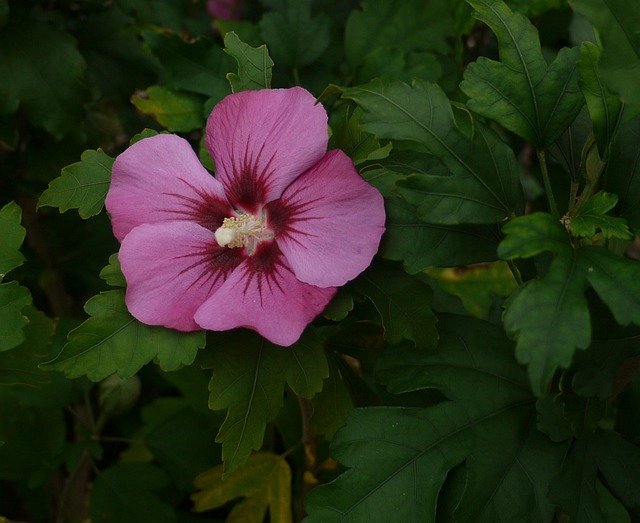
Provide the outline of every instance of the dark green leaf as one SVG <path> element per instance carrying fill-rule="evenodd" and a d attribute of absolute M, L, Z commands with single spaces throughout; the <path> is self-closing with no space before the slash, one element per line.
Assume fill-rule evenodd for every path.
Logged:
<path fill-rule="evenodd" d="M 169 87 L 179 90 L 183 90 L 220 99 L 229 93 L 229 88 L 223 76 L 232 68 L 231 59 L 224 53 L 221 47 L 211 40 L 204 38 L 199 39 L 191 43 L 186 42 L 176 35 L 166 35 L 159 32 L 145 31 L 142 34 L 145 41 L 153 53 L 161 62 L 165 70 Z"/>
<path fill-rule="evenodd" d="M 11 349 L 22 343 L 26 339 L 23 330 L 28 321 L 27 317 L 23 313 L 23 308 L 31 303 L 31 296 L 28 290 L 14 281 L 0 284 L 0 324 L 2 327 L 0 330 L 0 352 Z"/>
<path fill-rule="evenodd" d="M 331 22 L 326 14 L 311 15 L 311 0 L 284 0 L 282 12 L 267 12 L 260 21 L 261 34 L 269 50 L 279 67 L 298 68 L 308 65 L 318 59 L 329 45 Z"/>
<path fill-rule="evenodd" d="M 230 83 L 233 92 L 254 89 L 267 89 L 271 87 L 272 68 L 274 64 L 269 55 L 266 45 L 262 45 L 256 48 L 252 47 L 240 40 L 238 36 L 234 32 L 230 32 L 225 35 L 224 40 L 225 47 L 224 51 L 235 59 L 238 65 L 238 73 L 227 73 L 227 79 Z"/>
<path fill-rule="evenodd" d="M 380 315 L 385 332 L 385 338 L 391 343 L 398 343 L 404 339 L 411 340 L 419 347 L 423 349 L 430 349 L 435 347 L 438 337 L 436 326 L 436 318 L 430 307 L 432 294 L 431 289 L 424 283 L 391 266 L 377 264 L 369 269 L 353 282 L 352 287 L 358 292 L 364 295 L 371 300 Z"/>
<path fill-rule="evenodd" d="M 327 440 L 331 440 L 338 429 L 345 425 L 348 414 L 355 408 L 353 402 L 338 363 L 329 357 L 329 376 L 324 380 L 322 390 L 313 397 L 311 401 L 313 406 L 313 413 L 311 421 L 317 433 L 324 435 Z"/>
<path fill-rule="evenodd" d="M 386 199 L 387 222 L 381 248 L 381 256 L 391 260 L 403 261 L 406 271 L 412 274 L 417 273 L 431 266 L 455 266 L 497 260 L 496 250 L 499 240 L 499 232 L 496 226 L 462 225 L 463 226 L 429 224 L 420 220 L 416 215 L 415 209 L 403 199 L 396 197 Z"/>
<path fill-rule="evenodd" d="M 500 329 L 488 323 L 460 316 L 442 316 L 441 321 L 441 339 L 437 351 L 425 351 L 405 346 L 388 347 L 378 368 L 378 376 L 386 379 L 389 389 L 397 393 L 435 387 L 452 399 L 426 409 L 377 407 L 356 410 L 349 416 L 346 427 L 337 433 L 332 443 L 333 455 L 342 463 L 351 468 L 332 483 L 314 489 L 308 498 L 307 507 L 311 521 L 359 521 L 373 514 L 379 521 L 435 521 L 437 502 L 447 476 L 453 468 L 466 460 L 464 495 L 455 506 L 455 514 L 447 514 L 446 521 L 549 521 L 554 508 L 544 499 L 548 483 L 562 458 L 563 447 L 552 443 L 535 431 L 533 424 L 533 403 L 524 371 L 513 358 L 511 345 Z"/>
<path fill-rule="evenodd" d="M 556 254 L 567 253 L 570 247 L 568 234 L 557 218 L 547 213 L 538 212 L 515 218 L 502 227 L 506 236 L 498 248 L 498 254 L 502 259 L 525 258 L 531 257 L 545 251 L 549 251 Z"/>
<path fill-rule="evenodd" d="M 597 29 L 603 48 L 599 63 L 602 79 L 615 93 L 619 94 L 623 102 L 634 107 L 634 111 L 640 110 L 640 95 L 637 87 L 640 83 L 640 34 L 638 30 L 638 20 L 640 20 L 640 4 L 636 2 L 629 2 L 625 0 L 569 0 L 575 10 L 590 21 Z"/>
<path fill-rule="evenodd" d="M 131 100 L 134 106 L 143 113 L 153 116 L 162 126 L 173 132 L 187 132 L 204 127 L 203 102 L 199 96 L 172 90 L 162 86 L 151 86 L 145 91 L 134 95 Z"/>
<path fill-rule="evenodd" d="M 606 240 L 612 238 L 627 239 L 633 238 L 625 219 L 608 215 L 607 213 L 615 207 L 618 201 L 618 197 L 614 194 L 602 191 L 593 195 L 581 206 L 580 206 L 571 219 L 569 226 L 572 233 L 576 236 L 588 237 L 589 238 L 595 236 L 597 229 Z"/>
<path fill-rule="evenodd" d="M 58 30 L 40 21 L 25 19 L 4 26 L 0 34 L 0 78 L 4 79 L 0 84 L 0 114 L 12 113 L 20 107 L 24 110 L 32 124 L 45 129 L 58 139 L 72 132 L 81 130 L 84 113 L 83 102 L 87 100 L 88 94 L 84 79 L 86 64 L 76 47 L 76 42 L 70 34 Z"/>
<path fill-rule="evenodd" d="M 111 177 L 111 170 L 114 160 L 100 149 L 85 151 L 81 157 L 81 161 L 63 168 L 60 177 L 53 180 L 42 194 L 38 202 L 38 207 L 47 206 L 58 207 L 61 213 L 71 209 L 78 209 L 80 216 L 84 219 L 94 216 L 101 212 L 108 189 Z"/>
<path fill-rule="evenodd" d="M 25 237 L 26 231 L 21 225 L 21 220 L 22 212 L 20 206 L 14 202 L 10 202 L 0 209 L 0 231 L 2 231 L 2 241 L 0 244 L 0 281 L 2 281 L 5 275 L 13 269 L 21 265 L 25 259 L 19 250 Z"/>
<path fill-rule="evenodd" d="M 68 377 L 73 378 L 85 375 L 93 381 L 99 381 L 116 372 L 122 379 L 132 376 L 144 365 L 156 358 L 162 370 L 173 370 L 192 363 L 198 351 L 205 343 L 204 332 L 185 333 L 159 327 L 144 325 L 133 318 L 127 310 L 124 299 L 124 292 L 119 289 L 102 293 L 90 299 L 85 306 L 85 310 L 91 317 L 67 335 L 69 340 L 55 359 L 43 365 L 46 369 L 63 371 Z"/>
<path fill-rule="evenodd" d="M 256 334 L 249 331 L 236 331 L 216 338 L 208 366 L 214 370 L 209 388 L 211 393 L 209 403 L 211 410 L 228 409 L 226 418 L 215 440 L 223 444 L 222 453 L 226 471 L 231 472 L 239 468 L 248 458 L 252 450 L 258 450 L 262 445 L 266 423 L 274 419 L 281 408 L 286 383 L 299 395 L 309 398 L 322 389 L 322 382 L 328 375 L 328 367 L 321 340 L 313 330 L 307 330 L 306 334 L 293 346 L 285 349 L 271 344 Z"/>
<path fill-rule="evenodd" d="M 347 317 L 350 311 L 352 311 L 354 306 L 353 297 L 351 292 L 343 287 L 338 290 L 338 291 L 334 297 L 324 310 L 323 316 L 334 321 L 341 321 Z"/>
<path fill-rule="evenodd" d="M 417 174 L 398 182 L 403 196 L 417 207 L 420 218 L 427 222 L 445 224 L 478 223 L 495 223 L 513 214 L 522 197 L 517 164 L 512 150 L 496 137 L 493 132 L 476 122 L 476 130 L 472 142 L 458 129 L 449 101 L 440 88 L 435 85 L 417 80 L 410 86 L 401 82 L 387 83 L 377 80 L 369 84 L 344 90 L 343 96 L 353 100 L 365 110 L 360 123 L 364 130 L 383 138 L 415 141 L 425 146 L 453 176 Z"/>
<path fill-rule="evenodd" d="M 603 177 L 606 190 L 616 194 L 619 198 L 617 212 L 627 220 L 631 228 L 636 232 L 640 232 L 640 191 L 640 119 L 635 119 L 622 125 L 615 137 Z"/>
<path fill-rule="evenodd" d="M 331 137 L 330 147 L 338 148 L 342 150 L 351 157 L 355 165 L 359 165 L 366 162 L 371 161 L 380 160 L 388 157 L 393 145 L 390 141 L 386 145 L 382 146 L 377 138 L 370 134 L 363 131 L 360 126 L 361 110 L 358 108 L 350 114 L 347 110 L 339 126 L 333 129 L 334 132 Z"/>
<path fill-rule="evenodd" d="M 91 520 L 96 523 L 108 523 L 116 521 L 122 523 L 139 523 L 143 521 L 151 521 L 159 523 L 172 523 L 176 521 L 176 516 L 172 508 L 164 502 L 161 496 L 156 492 L 167 486 L 169 482 L 164 472 L 151 464 L 116 464 L 101 472 L 97 476 L 94 483 L 91 498 Z"/>
<path fill-rule="evenodd" d="M 561 50 L 551 65 L 547 66 L 541 51 L 537 29 L 523 16 L 513 12 L 500 0 L 466 0 L 476 10 L 474 16 L 488 25 L 496 35 L 499 44 L 501 63 L 482 57 L 470 64 L 466 70 L 460 87 L 470 98 L 467 106 L 477 113 L 494 120 L 538 147 L 544 148 L 553 143 L 575 118 L 584 102 L 578 83 L 577 65 L 580 55 L 579 48 Z"/>
<path fill-rule="evenodd" d="M 580 46 L 581 57 L 579 65 L 580 83 L 591 118 L 601 157 L 605 157 L 605 152 L 612 141 L 619 125 L 622 114 L 622 105 L 618 97 L 611 93 L 605 84 L 597 64 L 601 54 L 600 48 L 591 42 L 585 42 Z"/>

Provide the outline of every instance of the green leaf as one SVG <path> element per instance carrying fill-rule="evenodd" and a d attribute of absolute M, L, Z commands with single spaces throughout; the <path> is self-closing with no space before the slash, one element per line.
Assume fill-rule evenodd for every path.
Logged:
<path fill-rule="evenodd" d="M 291 471 L 286 460 L 280 456 L 267 452 L 261 452 L 249 457 L 245 465 L 233 472 L 224 473 L 222 464 L 201 474 L 194 481 L 197 492 L 190 496 L 194 502 L 194 511 L 201 512 L 220 507 L 237 498 L 246 498 L 235 505 L 227 517 L 229 521 L 262 522 L 268 508 L 271 523 L 287 523 L 292 521 L 291 490 Z"/>
<path fill-rule="evenodd" d="M 446 2 L 430 2 L 426 4 L 418 0 L 402 0 L 391 3 L 380 0 L 364 0 L 362 4 L 362 10 L 354 10 L 349 17 L 345 29 L 345 50 L 348 62 L 354 68 L 360 66 L 370 54 L 380 48 L 392 49 L 396 51 L 430 50 L 445 54 L 450 51 L 449 37 L 453 36 L 453 22 Z M 401 33 L 404 38 L 397 38 Z"/>
<path fill-rule="evenodd" d="M 27 317 L 23 315 L 23 308 L 31 303 L 31 296 L 28 290 L 24 287 L 20 286 L 16 281 L 0 284 L 0 325 L 3 327 L 0 330 L 0 352 L 8 350 L 24 342 L 25 336 L 23 329 L 28 321 Z"/>
<path fill-rule="evenodd" d="M 576 236 L 580 236 L 590 238 L 596 235 L 596 230 L 599 230 L 603 237 L 607 239 L 613 238 L 628 239 L 632 239 L 633 237 L 624 218 L 614 217 L 606 214 L 616 206 L 619 198 L 614 194 L 602 191 L 591 196 L 577 211 L 571 219 L 569 225 L 571 232 Z"/>
<path fill-rule="evenodd" d="M 96 523 L 105 523 L 117 521 L 123 523 L 138 523 L 142 521 L 153 521 L 159 523 L 173 523 L 177 520 L 174 511 L 157 492 L 166 487 L 169 482 L 166 474 L 156 467 L 148 464 L 121 464 L 111 466 L 97 475 L 92 490 L 90 511 L 92 521 Z"/>
<path fill-rule="evenodd" d="M 431 289 L 424 283 L 391 266 L 380 264 L 375 264 L 353 282 L 352 288 L 370 299 L 380 315 L 385 332 L 385 338 L 391 343 L 398 343 L 404 339 L 411 340 L 419 347 L 425 349 L 433 349 L 437 343 L 436 317 L 430 307 L 432 294 Z"/>
<path fill-rule="evenodd" d="M 13 269 L 21 265 L 25 259 L 19 250 L 25 237 L 26 231 L 20 224 L 22 213 L 20 206 L 14 202 L 10 202 L 0 209 L 0 229 L 2 232 L 2 241 L 0 244 L 0 281 L 2 281 L 5 275 Z"/>
<path fill-rule="evenodd" d="M 455 467 L 466 461 L 461 480 L 465 483 L 464 492 L 453 508 L 456 512 L 444 515 L 443 521 L 547 521 L 553 516 L 553 507 L 544 499 L 549 480 L 563 458 L 563 446 L 554 444 L 536 432 L 533 426 L 533 402 L 524 371 L 513 358 L 511 345 L 500 329 L 488 323 L 460 316 L 443 315 L 440 319 L 441 339 L 437 351 L 425 351 L 403 345 L 388 348 L 379 363 L 378 376 L 384 378 L 390 391 L 397 393 L 435 387 L 452 399 L 425 409 L 382 407 L 357 409 L 349 416 L 346 427 L 337 433 L 332 443 L 332 455 L 350 469 L 331 483 L 315 488 L 307 498 L 309 522 L 360 521 L 374 514 L 379 521 L 435 521 L 438 498 L 447 494 L 451 485 L 444 481 Z"/>
<path fill-rule="evenodd" d="M 575 118 L 584 102 L 578 83 L 577 65 L 580 55 L 578 48 L 560 50 L 552 64 L 547 66 L 541 50 L 537 30 L 524 16 L 514 13 L 500 0 L 466 0 L 476 10 L 474 16 L 489 26 L 498 38 L 501 62 L 481 57 L 467 67 L 460 87 L 470 99 L 467 104 L 470 109 L 481 115 L 494 120 L 539 148 L 545 148 L 556 140 Z"/>
<path fill-rule="evenodd" d="M 369 161 L 381 160 L 388 157 L 392 147 L 392 143 L 388 142 L 385 146 L 381 146 L 379 140 L 372 135 L 363 131 L 360 126 L 360 119 L 362 115 L 362 110 L 358 108 L 351 113 L 347 110 L 340 124 L 334 128 L 331 138 L 330 148 L 337 148 L 343 150 L 346 154 L 350 156 L 356 166 Z"/>
<path fill-rule="evenodd" d="M 88 92 L 84 78 L 86 63 L 76 47 L 76 41 L 69 33 L 61 31 L 42 22 L 30 19 L 21 19 L 5 26 L 0 33 L 0 75 L 5 81 L 0 82 L 0 114 L 12 113 L 21 107 L 32 124 L 38 127 L 42 127 L 58 139 L 68 134 L 81 131 L 84 114 L 83 104 L 88 98 Z"/>
<path fill-rule="evenodd" d="M 266 423 L 274 419 L 282 406 L 285 382 L 289 385 L 296 394 L 309 398 L 321 390 L 323 381 L 329 372 L 321 340 L 314 331 L 308 329 L 301 339 L 291 347 L 285 349 L 271 344 L 256 334 L 249 331 L 237 331 L 216 337 L 214 348 L 209 355 L 210 361 L 206 366 L 214 371 L 209 387 L 210 391 L 209 407 L 214 410 L 228 409 L 227 416 L 216 438 L 217 442 L 222 443 L 222 453 L 226 472 L 232 472 L 240 467 L 248 458 L 252 450 L 258 450 L 262 445 Z"/>
<path fill-rule="evenodd" d="M 496 250 L 500 236 L 498 228 L 494 226 L 470 225 L 441 225 L 425 223 L 417 217 L 414 207 L 400 197 L 386 198 L 387 221 L 380 252 L 381 256 L 391 260 L 402 261 L 407 272 L 414 274 L 432 266 L 455 266 L 497 260 Z"/>
<path fill-rule="evenodd" d="M 49 206 L 59 208 L 60 212 L 64 212 L 70 209 L 78 209 L 79 214 L 83 220 L 96 215 L 101 212 L 111 179 L 111 170 L 114 160 L 100 149 L 84 151 L 81 157 L 81 161 L 63 168 L 60 177 L 53 180 L 42 194 L 38 202 L 38 207 Z"/>
<path fill-rule="evenodd" d="M 338 291 L 334 297 L 327 306 L 323 312 L 323 316 L 334 321 L 341 321 L 347 317 L 349 313 L 353 310 L 354 306 L 353 296 L 351 292 L 343 287 L 337 290 Z"/>
<path fill-rule="evenodd" d="M 317 433 L 325 436 L 327 440 L 331 440 L 338 429 L 345 425 L 348 414 L 354 409 L 354 405 L 337 361 L 333 358 L 329 358 L 329 375 L 324 381 L 322 390 L 313 397 L 311 401 L 313 406 L 313 413 L 311 421 Z"/>
<path fill-rule="evenodd" d="M 590 42 L 583 42 L 580 48 L 581 57 L 579 65 L 580 84 L 593 125 L 593 129 L 597 140 L 601 158 L 605 156 L 606 152 L 616 133 L 622 116 L 622 105 L 618 97 L 611 93 L 606 86 L 598 66 L 598 61 L 601 55 L 601 48 Z"/>
<path fill-rule="evenodd" d="M 144 365 L 155 359 L 163 370 L 174 370 L 183 365 L 191 365 L 199 349 L 205 346 L 204 332 L 185 333 L 159 327 L 144 325 L 133 318 L 127 310 L 124 299 L 124 291 L 114 290 L 99 294 L 88 301 L 85 306 L 85 310 L 91 317 L 78 327 L 69 333 L 67 342 L 55 359 L 42 365 L 45 369 L 63 371 L 70 379 L 84 375 L 93 381 L 99 381 L 114 373 L 123 378 L 132 377 Z"/>
<path fill-rule="evenodd" d="M 571 5 L 575 11 L 589 20 L 596 28 L 603 47 L 599 63 L 602 78 L 609 88 L 619 95 L 624 103 L 633 106 L 635 111 L 640 110 L 640 96 L 637 87 L 640 83 L 640 35 L 637 22 L 640 18 L 640 4 L 623 0 L 570 0 Z"/>
<path fill-rule="evenodd" d="M 436 279 L 443 290 L 460 298 L 467 311 L 473 316 L 483 319 L 488 318 L 494 296 L 505 297 L 510 295 L 517 286 L 512 273 L 507 264 L 503 262 L 465 267 L 438 269 L 434 268 L 426 270 L 426 274 Z"/>
<path fill-rule="evenodd" d="M 513 151 L 491 131 L 476 122 L 476 131 L 472 140 L 458 129 L 449 101 L 438 86 L 417 80 L 410 86 L 404 83 L 375 80 L 369 84 L 344 90 L 343 97 L 354 100 L 364 111 L 361 121 L 361 128 L 382 138 L 413 141 L 423 145 L 435 156 L 452 176 L 416 174 L 398 182 L 400 194 L 417 207 L 419 217 L 426 222 L 444 224 L 479 223 L 496 223 L 514 213 L 522 198 L 517 164 Z"/>
<path fill-rule="evenodd" d="M 640 189 L 640 161 L 638 161 L 640 148 L 640 119 L 634 119 L 621 126 L 613 142 L 609 158 L 603 175 L 604 187 L 607 191 L 616 194 L 619 198 L 617 212 L 628 221 L 629 225 L 636 233 L 640 231 Z"/>
<path fill-rule="evenodd" d="M 146 91 L 134 95 L 131 100 L 134 106 L 143 113 L 153 116 L 162 126 L 173 132 L 189 132 L 193 130 L 202 128 L 204 124 L 203 107 L 202 99 L 198 96 L 182 92 L 175 91 L 162 86 L 151 86 Z"/>
<path fill-rule="evenodd" d="M 234 32 L 230 32 L 225 35 L 224 40 L 225 46 L 224 51 L 235 59 L 238 65 L 238 73 L 228 73 L 226 77 L 230 84 L 233 92 L 255 89 L 267 89 L 271 87 L 272 68 L 274 64 L 269 55 L 266 45 L 262 45 L 255 48 L 241 41 L 239 37 Z"/>
<path fill-rule="evenodd" d="M 591 325 L 585 292 L 590 284 L 611 310 L 618 323 L 625 325 L 631 323 L 640 324 L 640 263 L 622 258 L 599 246 L 585 246 L 575 250 L 571 246 L 567 235 L 555 217 L 545 213 L 533 213 L 513 220 L 502 229 L 507 235 L 497 251 L 501 257 L 507 259 L 530 257 L 545 251 L 550 251 L 556 254 L 549 270 L 543 277 L 526 283 L 508 300 L 503 320 L 507 333 L 517 338 L 516 355 L 521 362 L 529 365 L 529 372 L 534 390 L 538 395 L 542 394 L 549 380 L 558 367 L 568 368 L 576 348 L 583 349 L 590 345 Z"/>
<path fill-rule="evenodd" d="M 223 76 L 232 68 L 231 60 L 215 42 L 209 39 L 201 38 L 191 43 L 186 42 L 176 35 L 169 35 L 147 30 L 141 33 L 145 42 L 163 65 L 168 85 L 171 89 L 187 91 L 220 99 L 229 93 L 229 88 Z"/>
<path fill-rule="evenodd" d="M 53 331 L 52 321 L 43 313 L 28 305 L 23 309 L 22 313 L 28 321 L 23 330 L 25 339 L 23 343 L 11 350 L 0 353 L 0 386 L 16 385 L 37 386 L 46 383 L 50 380 L 50 374 L 38 369 L 38 364 L 44 361 L 49 355 L 49 348 Z"/>
<path fill-rule="evenodd" d="M 108 265 L 101 270 L 99 274 L 100 278 L 104 280 L 109 285 L 115 287 L 126 287 L 126 281 L 122 273 L 117 253 L 111 255 L 108 261 Z"/>
<path fill-rule="evenodd" d="M 269 49 L 278 67 L 297 68 L 307 66 L 319 58 L 326 49 L 330 42 L 331 21 L 325 13 L 311 16 L 311 0 L 282 0 L 282 12 L 267 12 L 260 21 L 261 34 Z"/>

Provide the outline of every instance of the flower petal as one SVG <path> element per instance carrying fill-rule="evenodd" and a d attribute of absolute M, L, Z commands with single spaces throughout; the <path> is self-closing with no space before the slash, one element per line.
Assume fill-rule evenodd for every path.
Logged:
<path fill-rule="evenodd" d="M 224 218 L 231 215 L 231 208 L 226 199 L 222 185 L 203 167 L 187 141 L 174 135 L 161 134 L 141 140 L 130 147 L 116 158 L 112 171 L 112 180 L 105 204 L 110 215 L 115 236 L 121 241 L 129 231 L 140 224 L 182 220 L 194 221 L 212 230 L 218 228 Z"/>
<path fill-rule="evenodd" d="M 279 200 L 273 202 L 266 207 L 270 227 L 274 230 L 277 242 L 288 263 L 299 280 L 319 287 L 341 286 L 361 273 L 370 263 L 379 246 L 380 239 L 384 231 L 385 215 L 383 198 L 379 192 L 363 180 L 355 169 L 351 160 L 342 151 L 334 150 L 329 152 L 314 166 L 290 185 Z"/>
<path fill-rule="evenodd" d="M 326 151 L 328 139 L 327 115 L 324 109 L 307 90 L 297 87 L 289 89 L 277 89 L 239 92 L 228 96 L 215 107 L 208 120 L 206 131 L 206 144 L 214 159 L 216 167 L 216 178 L 225 185 L 228 198 L 235 205 L 250 213 L 254 213 L 259 206 L 279 197 L 287 186 L 298 176 L 320 159 Z"/>
<path fill-rule="evenodd" d="M 336 292 L 336 288 L 319 288 L 301 282 L 295 278 L 275 243 L 260 245 L 255 255 L 246 259 L 227 279 L 223 285 L 196 311 L 195 320 L 200 326 L 206 329 L 219 331 L 242 327 L 253 329 L 272 342 L 286 347 L 297 341 L 307 325 L 321 312 Z"/>
<path fill-rule="evenodd" d="M 156 224 L 143 224 L 130 231 L 123 240 L 118 258 L 127 283 L 126 304 L 132 315 L 141 322 L 150 325 L 159 325 L 184 331 L 200 330 L 198 325 L 192 318 L 198 307 L 222 285 L 225 278 L 244 260 L 240 250 L 219 248 L 212 231 L 192 222 L 179 221 Z"/>

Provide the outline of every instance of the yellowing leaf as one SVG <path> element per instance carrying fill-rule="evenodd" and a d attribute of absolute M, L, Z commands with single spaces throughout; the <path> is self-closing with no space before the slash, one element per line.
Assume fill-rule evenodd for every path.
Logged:
<path fill-rule="evenodd" d="M 291 508 L 291 473 L 288 463 L 280 456 L 267 452 L 261 452 L 253 455 L 248 459 L 244 466 L 231 473 L 223 474 L 223 466 L 219 465 L 197 476 L 193 484 L 200 490 L 191 496 L 194 503 L 194 511 L 200 512 L 220 507 L 232 500 L 242 497 L 245 499 L 236 504 L 227 518 L 226 522 L 261 523 L 268 507 L 271 523 L 286 523 L 292 521 Z"/>

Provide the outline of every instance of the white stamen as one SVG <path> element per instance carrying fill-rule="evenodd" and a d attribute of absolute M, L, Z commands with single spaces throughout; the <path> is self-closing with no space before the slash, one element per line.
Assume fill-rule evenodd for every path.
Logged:
<path fill-rule="evenodd" d="M 234 248 L 241 247 L 246 247 L 250 253 L 253 253 L 258 242 L 273 238 L 273 233 L 267 229 L 264 221 L 256 218 L 248 214 L 239 214 L 238 216 L 225 218 L 222 224 L 215 232 L 215 237 L 218 244 L 222 247 Z"/>

